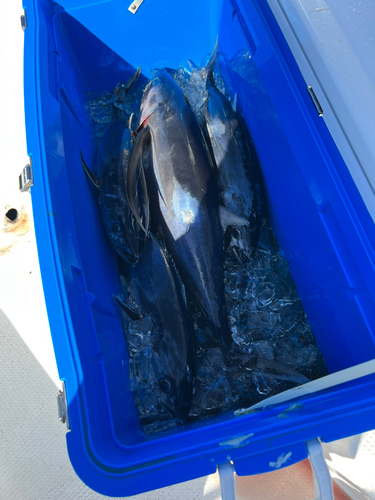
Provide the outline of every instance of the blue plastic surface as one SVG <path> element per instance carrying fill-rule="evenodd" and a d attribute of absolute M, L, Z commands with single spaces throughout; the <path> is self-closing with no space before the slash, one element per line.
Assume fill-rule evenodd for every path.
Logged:
<path fill-rule="evenodd" d="M 318 437 L 328 441 L 369 430 L 375 423 L 375 374 L 300 399 L 300 407 L 285 418 L 278 416 L 289 406 L 284 404 L 237 418 L 231 413 L 194 424 L 151 439 L 143 436 L 129 383 L 126 348 L 122 327 L 111 295 L 120 291 L 116 253 L 108 243 L 100 223 L 96 194 L 86 179 L 80 161 L 80 149 L 89 165 L 95 161 L 95 145 L 89 116 L 84 110 L 87 91 L 112 90 L 119 80 L 124 81 L 140 63 L 146 77 L 154 67 L 177 67 L 189 58 L 197 63 L 212 50 L 217 34 L 225 57 L 230 60 L 241 50 L 249 51 L 250 73 L 228 71 L 227 79 L 238 94 L 238 103 L 250 129 L 261 164 L 266 197 L 276 235 L 290 265 L 292 275 L 330 373 L 375 358 L 375 227 L 324 122 L 319 118 L 307 92 L 304 80 L 265 1 L 209 0 L 197 3 L 146 0 L 135 16 L 129 13 L 123 0 L 102 1 L 62 0 L 60 6 L 49 0 L 24 0 L 28 26 L 25 31 L 25 91 L 27 142 L 34 169 L 33 206 L 40 264 L 51 331 L 60 377 L 66 384 L 71 430 L 67 435 L 68 452 L 75 470 L 86 484 L 103 494 L 117 496 L 131 495 L 215 472 L 217 464 L 232 460 L 239 475 L 273 471 L 280 457 L 289 455 L 283 467 L 308 457 L 304 441 Z"/>

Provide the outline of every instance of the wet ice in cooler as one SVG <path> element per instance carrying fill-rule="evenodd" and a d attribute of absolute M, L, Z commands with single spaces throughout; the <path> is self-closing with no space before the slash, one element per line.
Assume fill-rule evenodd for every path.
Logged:
<path fill-rule="evenodd" d="M 233 340 L 229 361 L 222 353 L 220 347 L 213 345 L 210 328 L 198 310 L 193 316 L 197 355 L 197 374 L 190 416 L 194 420 L 256 402 L 275 394 L 327 374 L 325 362 L 317 346 L 289 271 L 288 264 L 279 248 L 274 234 L 268 222 L 264 218 L 258 247 L 253 257 L 242 262 L 235 256 L 230 247 L 226 250 L 224 275 L 228 320 Z M 130 358 L 129 363 L 130 387 L 135 394 L 135 400 L 145 432 L 151 434 L 171 429 L 179 424 L 161 404 L 160 389 L 153 372 L 152 353 L 152 318 L 143 318 L 130 322 L 126 334 Z M 111 120 L 120 116 L 129 120 L 131 113 L 137 114 L 142 96 L 143 86 L 139 85 L 126 96 L 123 83 L 119 82 L 112 92 L 89 93 L 87 107 L 94 124 L 97 143 Z M 190 67 L 171 71 L 173 77 L 183 90 L 202 127 L 204 105 L 207 95 L 205 88 L 205 64 L 208 60 L 209 55 L 199 68 L 190 62 Z M 227 63 L 219 52 L 215 68 L 216 87 L 233 102 L 235 93 L 231 87 L 225 88 L 223 77 L 228 81 L 227 66 L 248 82 L 262 89 L 263 85 L 257 78 L 249 52 L 243 51 Z M 140 314 L 139 298 L 135 292 L 136 288 L 130 282 L 127 287 L 129 307 Z"/>

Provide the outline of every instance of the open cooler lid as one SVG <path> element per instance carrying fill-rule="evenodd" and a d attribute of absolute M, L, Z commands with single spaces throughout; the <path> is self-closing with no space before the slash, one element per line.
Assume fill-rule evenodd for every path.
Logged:
<path fill-rule="evenodd" d="M 347 0 L 337 0 L 327 3 L 323 0 L 267 0 L 294 56 L 305 81 L 313 90 L 312 98 L 316 97 L 316 104 L 346 164 L 371 216 L 375 221 L 375 140 L 375 66 L 374 62 L 375 44 L 375 3 L 358 2 Z"/>

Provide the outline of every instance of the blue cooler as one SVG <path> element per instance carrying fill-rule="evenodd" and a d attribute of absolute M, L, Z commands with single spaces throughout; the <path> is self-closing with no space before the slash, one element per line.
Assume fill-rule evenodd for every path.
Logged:
<path fill-rule="evenodd" d="M 91 488 L 105 495 L 124 497 L 214 473 L 218 466 L 229 463 L 238 475 L 261 474 L 303 460 L 309 455 L 306 443 L 317 438 L 327 442 L 375 428 L 375 355 L 375 252 L 374 197 L 370 179 L 361 168 L 361 158 L 357 155 L 358 170 L 331 135 L 328 118 L 338 120 L 313 71 L 312 80 L 306 82 L 274 15 L 283 17 L 290 34 L 293 30 L 280 6 L 287 3 L 258 0 L 206 0 L 199 2 L 146 0 L 133 14 L 124 0 L 60 0 L 25 0 L 25 98 L 28 153 L 32 161 L 33 184 L 31 190 L 40 265 L 49 320 L 59 374 L 65 385 L 69 431 L 66 435 L 70 460 L 79 477 Z M 122 326 L 112 295 L 121 291 L 116 254 L 108 242 L 100 220 L 97 201 L 81 167 L 80 150 L 89 166 L 95 163 L 96 147 L 86 106 L 88 92 L 111 91 L 119 81 L 125 81 L 141 63 L 143 75 L 150 77 L 153 68 L 177 68 L 189 59 L 199 63 L 213 48 L 218 35 L 222 54 L 231 61 L 240 53 L 249 55 L 251 75 L 230 68 L 224 78 L 235 92 L 258 154 L 271 223 L 287 261 L 314 334 L 331 375 L 306 385 L 311 389 L 289 391 L 277 400 L 267 400 L 253 409 L 228 413 L 145 438 L 130 387 L 127 349 Z"/>

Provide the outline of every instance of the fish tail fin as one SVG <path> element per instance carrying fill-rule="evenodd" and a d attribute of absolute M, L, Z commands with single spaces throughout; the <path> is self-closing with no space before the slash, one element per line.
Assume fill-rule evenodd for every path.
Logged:
<path fill-rule="evenodd" d="M 141 66 L 139 66 L 137 70 L 135 72 L 126 82 L 124 86 L 125 93 L 125 97 L 128 94 L 131 89 L 138 79 L 139 76 L 141 72 Z"/>
<path fill-rule="evenodd" d="M 84 170 L 87 176 L 94 185 L 96 187 L 99 189 L 100 187 L 100 181 L 96 176 L 89 168 L 85 162 L 83 158 L 83 155 L 81 150 L 80 152 L 81 162 Z"/>
<path fill-rule="evenodd" d="M 205 68 L 205 72 L 206 80 L 209 80 L 212 85 L 215 86 L 215 84 L 213 72 L 216 59 L 219 45 L 219 41 L 218 37 L 217 37 L 215 45 L 210 57 L 209 61 L 207 63 Z"/>

